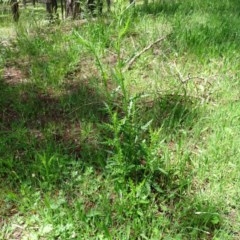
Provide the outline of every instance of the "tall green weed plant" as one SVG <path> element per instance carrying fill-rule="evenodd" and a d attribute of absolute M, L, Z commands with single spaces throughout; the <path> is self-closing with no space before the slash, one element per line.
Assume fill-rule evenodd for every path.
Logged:
<path fill-rule="evenodd" d="M 131 27 L 134 20 L 134 11 L 130 8 L 125 8 L 119 3 L 120 7 L 115 10 L 113 18 L 110 25 L 114 32 L 109 31 L 108 34 L 113 33 L 114 42 L 111 44 L 117 56 L 117 62 L 113 68 L 109 71 L 101 60 L 101 53 L 98 48 L 99 44 L 94 36 L 83 35 L 80 31 L 75 32 L 78 43 L 85 48 L 94 56 L 96 65 L 99 70 L 101 78 L 99 83 L 103 82 L 109 99 L 105 103 L 108 122 L 100 125 L 103 130 L 103 149 L 107 152 L 106 167 L 107 172 L 115 181 L 117 189 L 124 188 L 125 185 L 136 183 L 136 186 L 144 182 L 156 188 L 161 192 L 160 185 L 164 187 L 165 183 L 171 185 L 165 180 L 169 178 L 169 173 L 178 175 L 177 170 L 171 169 L 165 161 L 167 158 L 162 157 L 161 152 L 161 145 L 164 141 L 161 135 L 161 128 L 154 129 L 151 125 L 152 119 L 146 119 L 142 120 L 142 108 L 140 106 L 143 102 L 144 95 L 131 94 L 127 88 L 126 79 L 126 75 L 124 70 L 124 63 L 122 58 L 123 42 L 125 38 L 131 31 Z M 112 81 L 116 87 L 115 89 L 108 89 L 108 81 Z M 111 37 L 109 34 L 109 39 L 111 42 Z M 95 32 L 94 35 L 99 35 Z"/>
<path fill-rule="evenodd" d="M 145 178 L 150 180 L 155 174 L 166 175 L 167 173 L 164 166 L 164 162 L 162 162 L 161 157 L 158 153 L 161 147 L 159 143 L 160 131 L 151 130 L 151 120 L 146 123 L 141 123 L 140 116 L 140 111 L 137 106 L 137 98 L 131 98 L 128 107 L 126 114 L 122 115 L 107 107 L 110 118 L 110 122 L 105 125 L 104 130 L 109 133 L 105 142 L 104 142 L 108 149 L 108 154 L 107 167 L 108 171 L 119 184 L 122 184 L 130 179 L 134 181 L 141 181 Z"/>

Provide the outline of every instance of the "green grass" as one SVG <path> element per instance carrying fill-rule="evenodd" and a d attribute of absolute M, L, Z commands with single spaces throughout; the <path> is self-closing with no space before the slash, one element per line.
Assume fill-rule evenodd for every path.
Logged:
<path fill-rule="evenodd" d="M 183 239 L 240 239 L 239 218 L 240 183 L 239 178 L 240 162 L 239 73 L 239 52 L 240 33 L 239 5 L 237 1 L 203 1 L 197 0 L 167 1 L 163 0 L 158 2 L 138 3 L 134 8 L 126 8 L 127 2 L 113 3 L 111 13 L 92 19 L 72 21 L 68 20 L 51 23 L 46 21 L 43 7 L 21 9 L 20 23 L 14 24 L 6 10 L 0 12 L 5 20 L 0 22 L 0 205 L 0 239 Z M 136 58 L 130 68 L 126 70 L 129 62 L 148 45 L 149 49 Z M 151 45 L 155 40 L 164 38 L 159 44 Z"/>

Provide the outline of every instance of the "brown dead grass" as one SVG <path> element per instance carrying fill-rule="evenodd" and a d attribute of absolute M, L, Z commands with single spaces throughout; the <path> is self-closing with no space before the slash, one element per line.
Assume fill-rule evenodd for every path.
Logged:
<path fill-rule="evenodd" d="M 10 85 L 14 85 L 27 83 L 28 81 L 26 74 L 22 73 L 24 72 L 18 68 L 13 66 L 8 66 L 10 67 L 5 67 L 3 71 L 3 76 L 4 82 Z"/>

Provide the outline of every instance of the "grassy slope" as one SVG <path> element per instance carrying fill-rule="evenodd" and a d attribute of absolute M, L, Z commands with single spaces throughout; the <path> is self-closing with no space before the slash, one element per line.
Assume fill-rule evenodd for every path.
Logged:
<path fill-rule="evenodd" d="M 0 126 L 1 131 L 0 146 L 0 239 L 240 239 L 239 219 L 239 184 L 240 149 L 239 134 L 239 50 L 240 34 L 239 4 L 235 1 L 197 1 L 183 0 L 136 6 L 135 12 L 120 10 L 116 3 L 112 16 L 83 24 L 67 22 L 45 28 L 38 21 L 25 27 L 26 20 L 33 16 L 31 11 L 23 13 L 16 34 L 10 45 L 6 44 L 6 34 L 0 46 L 0 62 L 2 70 L 0 100 L 1 111 Z M 165 40 L 140 56 L 129 71 L 122 71 L 127 61 L 146 46 L 163 36 L 167 36 Z M 1 22 L 0 32 L 15 28 L 8 22 Z M 153 120 L 146 132 L 142 128 L 148 120 Z M 132 97 L 144 93 L 141 98 Z M 106 111 L 106 102 L 111 111 Z"/>

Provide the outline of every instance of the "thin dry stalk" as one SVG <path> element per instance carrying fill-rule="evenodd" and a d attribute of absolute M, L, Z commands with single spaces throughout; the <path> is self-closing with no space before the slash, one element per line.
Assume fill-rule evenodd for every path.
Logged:
<path fill-rule="evenodd" d="M 124 72 L 129 70 L 129 68 L 130 70 L 132 66 L 141 55 L 150 49 L 158 43 L 166 39 L 167 36 L 159 38 L 158 39 L 150 44 L 139 52 L 133 57 L 130 59 L 123 70 Z"/>

